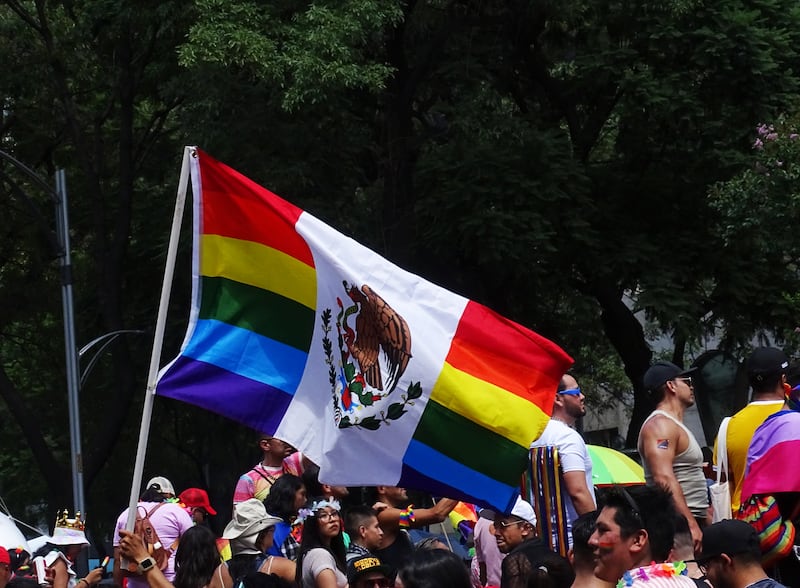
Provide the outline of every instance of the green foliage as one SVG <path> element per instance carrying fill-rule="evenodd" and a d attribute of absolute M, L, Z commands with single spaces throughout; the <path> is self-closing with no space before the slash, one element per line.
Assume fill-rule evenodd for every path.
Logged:
<path fill-rule="evenodd" d="M 572 352 L 583 387 L 617 395 L 637 383 L 650 357 L 648 339 L 673 334 L 679 351 L 693 348 L 713 329 L 723 329 L 727 344 L 737 345 L 763 329 L 792 338 L 797 307 L 797 253 L 790 230 L 798 214 L 796 120 L 777 116 L 794 110 L 800 29 L 800 7 L 790 0 L 649 2 L 400 2 L 395 0 L 251 1 L 197 0 L 193 3 L 107 0 L 54 3 L 5 1 L 0 7 L 0 51 L 15 63 L 0 72 L 0 145 L 49 178 L 57 166 L 68 168 L 80 342 L 114 329 L 148 327 L 155 313 L 182 144 L 195 144 L 351 236 L 415 271 L 538 330 Z M 0 494 L 15 502 L 69 501 L 63 361 L 56 267 L 18 197 L 0 200 L 0 303 L 10 311 L 0 318 L 0 365 L 25 409 L 0 436 L 4 447 L 21 447 L 0 459 Z M 129 476 L 150 340 L 122 340 L 103 357 L 82 393 L 92 513 L 107 521 L 120 509 L 119 480 Z M 206 485 L 225 504 L 236 477 L 256 456 L 246 432 L 201 411 L 157 401 L 148 473 L 171 475 L 179 485 Z M 163 357 L 177 351 L 185 327 L 190 286 L 189 238 L 183 236 Z M 49 471 L 18 426 L 32 414 L 59 480 L 41 481 Z M 414 386 L 386 414 L 357 424 L 366 428 L 390 425 L 422 391 Z M 778 137 L 753 152 L 751 133 L 759 121 L 772 121 Z M 633 313 L 641 310 L 653 323 L 646 333 Z M 33 194 L 39 208 L 50 208 L 45 195 Z"/>
<path fill-rule="evenodd" d="M 721 277 L 713 295 L 723 302 L 726 313 L 721 315 L 728 334 L 744 339 L 752 332 L 760 329 L 771 330 L 781 339 L 796 337 L 798 302 L 796 294 L 800 288 L 798 269 L 800 252 L 791 229 L 800 217 L 800 191 L 797 186 L 800 175 L 800 142 L 798 132 L 800 119 L 796 113 L 777 117 L 774 123 L 761 123 L 753 130 L 751 160 L 746 169 L 729 180 L 715 185 L 710 189 L 710 204 L 719 216 L 714 228 L 721 243 L 721 253 L 737 262 L 737 271 Z"/>
<path fill-rule="evenodd" d="M 386 64 L 368 59 L 368 50 L 382 43 L 381 29 L 399 24 L 402 13 L 398 2 L 390 0 L 350 0 L 307 4 L 290 0 L 266 4 L 246 1 L 198 0 L 195 5 L 198 19 L 190 30 L 188 42 L 181 47 L 180 56 L 182 65 L 192 66 L 206 63 L 241 67 L 252 76 L 267 81 L 283 91 L 282 107 L 291 112 L 306 104 L 322 102 L 330 92 L 350 89 L 381 90 L 392 70 Z"/>

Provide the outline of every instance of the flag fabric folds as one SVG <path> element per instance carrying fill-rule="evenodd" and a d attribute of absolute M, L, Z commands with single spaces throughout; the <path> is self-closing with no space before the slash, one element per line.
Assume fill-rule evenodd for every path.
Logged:
<path fill-rule="evenodd" d="M 743 505 L 752 495 L 763 495 L 788 492 L 800 492 L 800 477 L 796 469 L 786 465 L 795 462 L 800 451 L 800 413 L 792 410 L 783 410 L 769 416 L 756 430 L 750 444 L 747 457 L 747 462 L 741 497 Z"/>
<path fill-rule="evenodd" d="M 160 372 L 156 393 L 203 407 L 290 442 L 321 467 L 320 479 L 338 485 L 398 485 L 504 509 L 512 506 L 531 442 L 540 435 L 548 420 L 558 380 L 573 360 L 554 343 L 474 302 L 443 289 L 401 269 L 197 149 L 191 163 L 194 210 L 193 300 L 188 328 L 179 356 Z"/>

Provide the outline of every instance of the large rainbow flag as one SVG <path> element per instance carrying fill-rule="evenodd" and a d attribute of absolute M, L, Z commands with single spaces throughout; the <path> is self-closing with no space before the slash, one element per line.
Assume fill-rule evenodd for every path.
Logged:
<path fill-rule="evenodd" d="M 540 435 L 548 419 L 557 382 L 573 360 L 555 344 L 479 304 L 445 290 L 399 268 L 197 149 L 191 163 L 194 209 L 193 301 L 188 328 L 179 356 L 161 371 L 156 393 L 201 406 L 292 443 L 321 467 L 320 479 L 334 485 L 399 485 L 506 510 L 512 506 L 531 442 Z"/>
<path fill-rule="evenodd" d="M 753 495 L 766 495 L 785 492 L 800 492 L 800 476 L 796 467 L 787 467 L 787 464 L 796 463 L 800 450 L 800 412 L 789 410 L 783 410 L 769 416 L 756 430 L 750 444 L 741 494 L 743 504 Z"/>

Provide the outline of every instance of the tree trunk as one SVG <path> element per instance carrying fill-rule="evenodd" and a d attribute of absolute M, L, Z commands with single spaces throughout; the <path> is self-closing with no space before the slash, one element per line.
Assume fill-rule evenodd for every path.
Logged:
<path fill-rule="evenodd" d="M 652 353 L 645 339 L 643 327 L 630 308 L 626 306 L 618 289 L 615 285 L 604 283 L 594 283 L 589 289 L 602 308 L 601 319 L 605 333 L 624 363 L 625 371 L 633 386 L 634 394 L 634 405 L 625 443 L 629 447 L 635 447 L 642 422 L 653 409 L 653 405 L 642 386 L 642 379 L 651 362 Z"/>

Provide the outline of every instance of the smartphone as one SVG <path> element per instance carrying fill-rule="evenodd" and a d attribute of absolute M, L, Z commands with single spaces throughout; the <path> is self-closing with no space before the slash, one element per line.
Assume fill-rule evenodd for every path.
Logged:
<path fill-rule="evenodd" d="M 105 556 L 104 558 L 98 567 L 102 570 L 102 574 L 103 578 L 107 577 L 108 573 L 108 571 L 107 567 L 110 560 L 110 556 Z"/>

